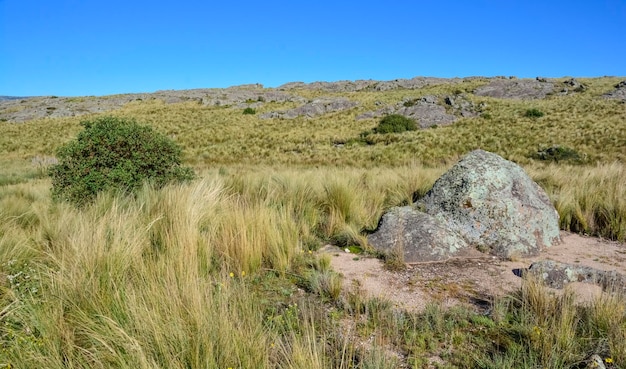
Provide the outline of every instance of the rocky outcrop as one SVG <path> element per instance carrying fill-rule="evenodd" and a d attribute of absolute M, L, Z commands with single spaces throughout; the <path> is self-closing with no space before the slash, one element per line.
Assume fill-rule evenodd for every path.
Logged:
<path fill-rule="evenodd" d="M 559 242 L 559 216 L 547 195 L 519 166 L 496 155 L 482 150 L 475 150 L 464 157 L 436 181 L 433 187 L 420 202 L 424 207 L 426 213 L 436 217 L 462 236 L 467 243 L 482 251 L 501 257 L 524 256 L 537 255 L 541 249 Z"/>
<path fill-rule="evenodd" d="M 622 102 L 626 102 L 626 80 L 620 82 L 614 86 L 615 88 L 614 90 L 603 95 L 605 98 L 612 99 L 621 100 Z"/>
<path fill-rule="evenodd" d="M 210 89 L 168 90 L 149 93 L 123 94 L 97 97 L 93 96 L 81 97 L 57 97 L 53 96 L 41 97 L 33 97 L 21 99 L 14 98 L 0 100 L 0 120 L 17 123 L 35 119 L 48 117 L 52 118 L 59 117 L 78 116 L 86 114 L 99 113 L 116 110 L 129 103 L 136 101 L 160 100 L 167 104 L 171 104 L 188 102 L 201 104 L 207 106 L 236 106 L 240 108 L 267 102 L 305 102 L 303 98 L 281 91 L 264 89 L 262 85 L 253 85 L 237 86 L 224 89 Z"/>
<path fill-rule="evenodd" d="M 391 208 L 382 218 L 376 232 L 368 236 L 368 241 L 370 245 L 383 254 L 402 254 L 404 262 L 411 263 L 445 260 L 468 248 L 467 243 L 443 222 L 429 215 L 419 211 L 409 206 Z"/>
<path fill-rule="evenodd" d="M 484 108 L 484 104 L 477 107 L 472 101 L 468 100 L 466 96 L 462 94 L 457 95 L 444 96 L 444 102 L 456 116 L 467 117 L 473 117 L 478 115 L 480 111 Z"/>
<path fill-rule="evenodd" d="M 446 108 L 438 103 L 438 97 L 430 95 L 417 99 L 407 99 L 391 107 L 386 107 L 373 112 L 366 112 L 356 117 L 357 120 L 374 118 L 392 114 L 399 114 L 411 119 L 415 120 L 422 129 L 437 125 L 447 125 L 451 124 L 456 120 L 456 116 L 447 113 Z"/>
<path fill-rule="evenodd" d="M 494 79 L 488 84 L 480 87 L 474 90 L 474 94 L 480 96 L 485 96 L 504 99 L 542 99 L 548 94 L 553 92 L 554 88 L 554 84 L 546 79 L 538 78 L 534 80 L 528 79 L 507 79 L 497 78 L 499 79 Z"/>
<path fill-rule="evenodd" d="M 267 113 L 260 115 L 260 118 L 265 119 L 274 118 L 293 119 L 297 117 L 302 116 L 310 118 L 333 112 L 348 110 L 358 105 L 358 103 L 344 98 L 327 98 L 325 99 L 317 99 L 296 108 L 284 111 L 276 111 Z"/>
<path fill-rule="evenodd" d="M 584 92 L 587 88 L 587 86 L 581 83 L 575 79 L 574 78 L 570 78 L 562 83 L 563 86 L 560 91 L 559 94 L 564 95 L 570 94 L 574 92 Z"/>
<path fill-rule="evenodd" d="M 291 82 L 277 87 L 278 90 L 304 89 L 311 90 L 320 90 L 330 92 L 351 92 L 368 90 L 373 91 L 384 91 L 398 89 L 417 89 L 432 85 L 448 83 L 459 83 L 465 79 L 455 78 L 451 79 L 430 77 L 415 77 L 410 79 L 397 79 L 389 81 L 362 80 L 350 81 L 320 82 L 305 83 L 303 82 Z"/>
<path fill-rule="evenodd" d="M 572 282 L 578 282 L 596 284 L 602 286 L 604 290 L 626 289 L 626 277 L 615 271 L 606 271 L 586 266 L 569 264 L 550 260 L 544 260 L 532 263 L 528 271 L 545 283 L 546 286 L 559 289 Z"/>

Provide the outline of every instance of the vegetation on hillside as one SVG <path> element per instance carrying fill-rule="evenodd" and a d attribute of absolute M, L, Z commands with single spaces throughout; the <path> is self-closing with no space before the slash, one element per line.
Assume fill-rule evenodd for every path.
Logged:
<path fill-rule="evenodd" d="M 366 248 L 365 236 L 389 207 L 407 204 L 426 193 L 435 181 L 461 154 L 480 147 L 521 163 L 532 177 L 546 190 L 561 216 L 561 228 L 622 241 L 626 240 L 626 112 L 622 103 L 599 98 L 617 82 L 612 78 L 581 80 L 588 88 L 583 92 L 536 101 L 517 101 L 467 96 L 476 103 L 486 103 L 482 116 L 464 118 L 450 126 L 358 138 L 375 127 L 377 120 L 355 120 L 355 115 L 408 98 L 470 92 L 484 81 L 434 86 L 418 90 L 366 91 L 350 94 L 349 98 L 360 102 L 359 108 L 311 119 L 263 120 L 236 107 L 206 107 L 189 103 L 166 105 L 156 101 L 133 102 L 112 115 L 120 119 L 133 119 L 163 133 L 183 148 L 183 163 L 193 166 L 199 175 L 194 181 L 163 186 L 142 182 L 133 196 L 105 191 L 80 208 L 52 199 L 52 181 L 45 175 L 58 147 L 75 139 L 81 130 L 78 118 L 37 120 L 20 124 L 0 123 L 0 368 L 423 368 L 434 357 L 448 367 L 471 368 L 543 367 L 578 368 L 593 354 L 599 354 L 607 367 L 626 367 L 626 298 L 621 294 L 607 295 L 587 305 L 576 305 L 570 294 L 555 296 L 531 278 L 513 295 L 493 299 L 488 312 L 465 307 L 446 308 L 434 303 L 421 312 L 402 311 L 383 300 L 366 298 L 358 287 L 342 292 L 341 277 L 331 270 L 328 258 L 315 253 L 325 243 Z M 267 103 L 256 108 L 257 113 L 289 108 L 291 103 Z M 307 100 L 330 94 L 319 91 L 294 90 Z M 574 154 L 585 160 L 552 160 L 550 155 Z M 524 116 L 532 109 L 544 115 Z"/>

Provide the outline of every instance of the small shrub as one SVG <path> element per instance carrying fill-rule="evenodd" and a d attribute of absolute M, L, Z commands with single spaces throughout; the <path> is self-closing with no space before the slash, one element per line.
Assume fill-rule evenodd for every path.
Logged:
<path fill-rule="evenodd" d="M 133 192 L 146 180 L 151 180 L 158 188 L 172 181 L 182 181 L 192 179 L 194 175 L 192 169 L 181 166 L 181 150 L 173 141 L 149 127 L 137 124 L 134 120 L 112 117 L 101 117 L 91 121 L 80 122 L 85 129 L 79 133 L 76 139 L 61 147 L 57 153 L 58 164 L 51 166 L 49 173 L 52 179 L 52 194 L 55 199 L 66 200 L 78 206 L 82 205 L 94 199 L 98 193 L 107 190 L 119 190 Z"/>
<path fill-rule="evenodd" d="M 415 99 L 411 99 L 404 102 L 403 105 L 405 107 L 410 107 L 414 106 L 417 102 L 419 100 Z"/>
<path fill-rule="evenodd" d="M 574 163 L 584 163 L 584 156 L 580 154 L 575 150 L 569 147 L 561 146 L 556 145 L 545 148 L 539 149 L 532 157 L 538 160 L 559 162 L 566 161 Z"/>
<path fill-rule="evenodd" d="M 543 116 L 544 114 L 543 112 L 535 108 L 533 108 L 526 110 L 526 112 L 524 114 L 525 117 L 532 118 L 538 118 Z"/>
<path fill-rule="evenodd" d="M 245 115 L 250 114 L 248 115 L 252 115 L 256 114 L 256 110 L 255 109 L 250 107 L 246 107 L 243 111 L 244 116 Z"/>
<path fill-rule="evenodd" d="M 417 126 L 415 121 L 411 119 L 401 115 L 397 114 L 393 114 L 383 117 L 375 129 L 374 128 L 375 133 L 383 134 L 390 133 L 401 133 L 406 131 L 410 131 L 417 130 Z"/>

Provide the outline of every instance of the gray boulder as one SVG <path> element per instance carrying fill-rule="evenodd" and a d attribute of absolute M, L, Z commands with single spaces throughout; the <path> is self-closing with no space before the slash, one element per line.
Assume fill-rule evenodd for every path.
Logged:
<path fill-rule="evenodd" d="M 494 154 L 481 150 L 475 150 L 464 157 L 436 181 L 433 187 L 420 202 L 427 213 L 437 218 L 463 237 L 467 243 L 482 251 L 501 257 L 537 255 L 541 249 L 559 242 L 559 216 L 547 195 L 536 183 L 531 180 L 521 167 Z"/>
<path fill-rule="evenodd" d="M 383 216 L 376 232 L 368 236 L 368 243 L 375 249 L 384 254 L 402 253 L 403 258 L 405 263 L 413 263 L 445 260 L 469 247 L 467 243 L 443 222 L 429 215 L 419 211 L 409 206 L 392 208 Z"/>
<path fill-rule="evenodd" d="M 550 260 L 544 260 L 532 263 L 528 271 L 529 272 L 544 282 L 546 286 L 559 289 L 572 282 L 578 282 L 596 284 L 602 286 L 604 290 L 624 289 L 626 286 L 626 278 L 615 271 L 606 271 L 586 266 L 563 263 Z"/>

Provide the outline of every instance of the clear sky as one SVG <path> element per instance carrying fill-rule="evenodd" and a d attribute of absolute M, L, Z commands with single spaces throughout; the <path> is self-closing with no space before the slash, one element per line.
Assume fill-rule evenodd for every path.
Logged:
<path fill-rule="evenodd" d="M 293 81 L 303 82 L 367 79 L 386 80 L 419 76 L 455 77 L 500 75 L 524 77 L 601 76 L 605 75 L 626 76 L 626 0 L 557 0 L 339 1 L 290 1 L 110 0 L 0 0 L 0 95 L 24 96 L 43 95 L 71 96 L 153 91 L 167 89 L 205 88 L 257 83 L 270 87 Z"/>

